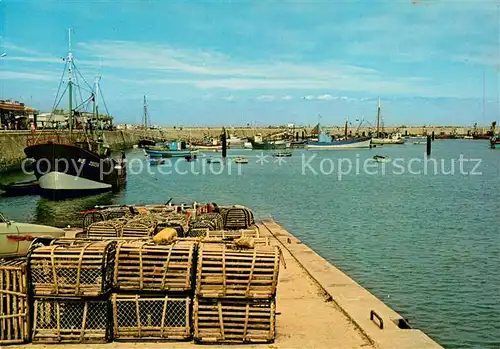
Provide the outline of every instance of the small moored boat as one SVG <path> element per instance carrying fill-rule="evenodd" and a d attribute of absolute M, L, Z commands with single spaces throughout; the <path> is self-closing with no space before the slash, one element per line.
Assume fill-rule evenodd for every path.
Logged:
<path fill-rule="evenodd" d="M 292 156 L 292 152 L 290 151 L 278 151 L 280 152 L 276 152 L 271 155 L 274 157 L 290 157 Z"/>
<path fill-rule="evenodd" d="M 0 184 L 0 190 L 4 191 L 6 196 L 13 196 L 34 195 L 38 195 L 40 192 L 39 182 L 36 180 L 29 180 L 31 181 L 14 182 L 7 184 Z"/>
<path fill-rule="evenodd" d="M 250 161 L 246 158 L 242 157 L 239 156 L 234 159 L 234 162 L 238 164 L 246 164 Z"/>
<path fill-rule="evenodd" d="M 380 163 L 387 163 L 391 161 L 391 159 L 385 156 L 378 155 L 374 155 L 376 156 L 373 156 L 373 160 Z"/>

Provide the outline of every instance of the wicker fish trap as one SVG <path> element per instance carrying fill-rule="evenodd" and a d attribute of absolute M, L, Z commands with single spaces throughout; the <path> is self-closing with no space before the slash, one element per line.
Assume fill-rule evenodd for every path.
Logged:
<path fill-rule="evenodd" d="M 33 288 L 33 293 L 38 296 L 98 296 L 108 293 L 112 287 L 116 242 L 112 241 L 101 241 L 99 242 L 90 242 L 71 245 L 58 244 L 36 248 L 29 254 L 29 263 L 31 274 L 31 281 Z"/>
<path fill-rule="evenodd" d="M 252 249 L 237 249 L 231 246 L 224 244 L 202 243 L 198 255 L 196 287 L 196 296 L 211 298 L 225 297 L 230 298 L 269 298 L 275 296 L 278 279 L 280 255 L 280 250 L 277 246 L 271 247 L 263 247 L 259 246 Z"/>
<path fill-rule="evenodd" d="M 180 292 L 192 290 L 193 286 L 194 260 L 195 251 L 197 243 L 189 241 L 175 242 L 169 245 L 157 245 L 153 243 L 137 242 L 118 242 L 114 274 L 114 281 L 116 288 L 120 290 L 160 292 L 171 291 Z"/>
<path fill-rule="evenodd" d="M 139 339 L 155 340 L 168 339 L 183 340 L 191 337 L 190 313 L 191 300 L 189 297 L 179 298 L 166 296 L 162 297 L 150 297 L 142 295 L 127 295 L 113 294 L 112 299 L 112 305 L 114 328 L 114 338 L 118 340 L 128 340 Z"/>
<path fill-rule="evenodd" d="M 49 298 L 35 298 L 34 305 L 33 338 L 32 336 L 33 343 L 103 343 L 108 342 L 111 338 L 110 308 L 109 301 L 105 300 L 88 300 L 61 298 L 57 299 Z"/>
<path fill-rule="evenodd" d="M 25 258 L 0 262 L 0 346 L 3 345 L 28 342 L 29 338 L 29 309 L 27 299 L 28 288 L 27 287 L 27 264 Z"/>
<path fill-rule="evenodd" d="M 256 301 L 252 300 L 212 299 L 196 298 L 194 302 L 194 338 L 196 342 L 205 343 L 266 343 L 273 342 L 275 338 L 275 322 L 276 308 L 274 299 Z"/>

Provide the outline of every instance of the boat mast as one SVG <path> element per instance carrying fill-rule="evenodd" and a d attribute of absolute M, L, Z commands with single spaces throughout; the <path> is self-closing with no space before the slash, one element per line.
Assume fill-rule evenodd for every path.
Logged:
<path fill-rule="evenodd" d="M 482 74 L 482 116 L 483 122 L 485 119 L 485 72 L 483 67 Z"/>
<path fill-rule="evenodd" d="M 147 108 L 146 96 L 147 95 L 144 95 L 143 100 L 144 115 L 143 116 L 143 126 L 145 130 L 148 128 Z"/>
<path fill-rule="evenodd" d="M 380 101 L 380 97 L 378 100 L 377 121 L 377 126 L 376 133 L 376 137 L 379 138 L 380 119 L 381 106 Z"/>
<path fill-rule="evenodd" d="M 68 55 L 67 59 L 68 63 L 68 82 L 69 104 L 69 116 L 68 120 L 70 133 L 71 136 L 73 129 L 73 120 L 72 99 L 72 72 L 73 58 L 71 50 L 71 28 L 69 28 L 68 31 Z"/>

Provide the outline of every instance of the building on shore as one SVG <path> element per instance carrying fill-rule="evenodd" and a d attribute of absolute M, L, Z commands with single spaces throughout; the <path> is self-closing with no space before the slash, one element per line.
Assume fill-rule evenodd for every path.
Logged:
<path fill-rule="evenodd" d="M 31 128 L 31 122 L 36 121 L 38 114 L 38 110 L 31 107 L 25 105 L 25 103 L 13 100 L 7 99 L 9 100 L 0 100 L 0 130 L 26 130 Z"/>

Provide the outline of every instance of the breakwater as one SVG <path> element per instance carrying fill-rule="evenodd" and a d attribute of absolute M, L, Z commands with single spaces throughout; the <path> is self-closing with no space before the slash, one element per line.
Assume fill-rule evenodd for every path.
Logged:
<path fill-rule="evenodd" d="M 15 132 L 0 132 L 0 172 L 7 172 L 19 169 L 22 162 L 26 157 L 24 153 L 24 149 L 30 141 L 34 141 L 38 136 L 40 141 L 45 138 L 55 137 L 52 132 L 39 132 L 35 134 L 28 132 L 17 131 Z M 104 142 L 110 146 L 113 151 L 130 148 L 140 140 L 141 135 L 133 132 L 121 131 L 109 131 L 103 133 Z M 69 132 L 58 132 L 59 139 L 63 141 L 69 139 Z M 78 135 L 81 132 L 74 132 Z M 157 136 L 152 134 L 151 136 Z"/>

